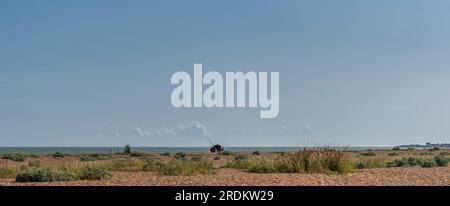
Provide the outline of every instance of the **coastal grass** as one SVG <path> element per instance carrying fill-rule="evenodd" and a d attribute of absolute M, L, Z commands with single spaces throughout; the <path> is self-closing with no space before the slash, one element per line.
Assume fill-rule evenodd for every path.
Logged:
<path fill-rule="evenodd" d="M 16 174 L 16 170 L 15 170 L 11 168 L 4 167 L 0 167 L 0 179 L 7 179 L 14 178 Z"/>
<path fill-rule="evenodd" d="M 206 161 L 202 160 L 186 160 L 174 159 L 164 163 L 160 162 L 150 161 L 145 164 L 143 168 L 144 171 L 150 171 L 157 172 L 164 175 L 173 176 L 188 176 L 196 174 L 215 174 L 215 169 L 211 162 Z"/>

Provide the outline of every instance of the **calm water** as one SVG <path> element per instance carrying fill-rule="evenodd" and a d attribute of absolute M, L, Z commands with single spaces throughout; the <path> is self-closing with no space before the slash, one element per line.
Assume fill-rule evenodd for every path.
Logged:
<path fill-rule="evenodd" d="M 0 147 L 0 153 L 23 152 L 27 153 L 44 154 L 49 154 L 53 153 L 58 152 L 69 154 L 94 153 L 112 153 L 121 152 L 123 149 L 123 147 Z M 177 152 L 192 153 L 197 153 L 208 152 L 209 147 L 132 147 L 132 151 L 136 151 L 150 153 L 157 153 L 168 152 L 173 153 Z M 299 147 L 229 147 L 225 147 L 225 150 L 233 152 L 249 152 L 253 151 L 268 152 L 281 152 L 296 151 L 300 149 Z M 344 150 L 356 150 L 379 149 L 389 149 L 391 148 L 375 147 L 349 147 Z"/>

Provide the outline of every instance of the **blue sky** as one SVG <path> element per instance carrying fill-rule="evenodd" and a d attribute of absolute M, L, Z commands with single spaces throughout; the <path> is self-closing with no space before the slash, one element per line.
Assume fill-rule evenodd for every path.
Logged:
<path fill-rule="evenodd" d="M 229 146 L 288 146 L 321 145 L 386 146 L 401 144 L 450 141 L 450 2 L 417 0 L 341 1 L 108 1 L 24 1 L 0 0 L 0 146 L 117 146 L 125 144 L 140 146 L 209 146 L 203 135 L 209 134 L 214 142 Z M 280 113 L 276 119 L 259 119 L 259 109 L 208 109 L 204 108 L 176 109 L 171 106 L 170 93 L 175 87 L 169 83 L 172 73 L 182 70 L 193 74 L 193 63 L 203 63 L 203 71 L 280 71 Z"/>

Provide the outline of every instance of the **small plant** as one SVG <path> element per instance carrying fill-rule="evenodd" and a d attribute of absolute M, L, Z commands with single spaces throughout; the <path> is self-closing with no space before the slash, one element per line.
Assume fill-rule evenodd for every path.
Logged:
<path fill-rule="evenodd" d="M 254 155 L 260 155 L 260 152 L 259 151 L 255 151 L 251 154 Z"/>
<path fill-rule="evenodd" d="M 398 156 L 401 154 L 394 152 L 390 153 L 388 153 L 388 156 Z"/>
<path fill-rule="evenodd" d="M 246 160 L 248 158 L 246 156 L 242 155 L 237 155 L 236 157 L 235 155 L 235 160 L 238 161 Z"/>
<path fill-rule="evenodd" d="M 42 163 L 38 160 L 33 160 L 29 162 L 28 165 L 30 167 L 41 167 L 42 165 Z"/>
<path fill-rule="evenodd" d="M 229 151 L 224 151 L 217 153 L 220 155 L 228 156 L 233 155 L 233 153 Z"/>
<path fill-rule="evenodd" d="M 186 154 L 182 152 L 179 152 L 175 154 L 175 158 L 182 159 L 184 159 L 186 156 Z"/>
<path fill-rule="evenodd" d="M 13 161 L 22 162 L 26 159 L 29 155 L 25 153 L 7 153 L 2 156 L 2 159 L 8 159 Z"/>
<path fill-rule="evenodd" d="M 395 147 L 391 150 L 398 151 L 402 150 L 401 149 L 400 147 Z"/>
<path fill-rule="evenodd" d="M 187 161 L 173 160 L 165 164 L 160 165 L 160 166 L 158 170 L 161 174 L 173 176 L 178 176 L 182 175 L 183 176 L 197 174 L 209 174 L 213 172 L 214 172 L 214 168 L 210 162 L 202 161 Z"/>
<path fill-rule="evenodd" d="M 362 156 L 376 156 L 376 153 L 371 151 L 363 153 L 359 154 Z"/>
<path fill-rule="evenodd" d="M 78 179 L 77 175 L 74 173 L 67 171 L 61 171 L 48 168 L 31 168 L 31 167 L 26 169 L 19 172 L 16 176 L 16 182 L 43 182 L 64 181 L 73 181 Z"/>
<path fill-rule="evenodd" d="M 161 153 L 160 156 L 170 156 L 170 153 L 168 152 L 163 152 L 165 153 Z"/>
<path fill-rule="evenodd" d="M 364 169 L 368 168 L 368 166 L 367 162 L 363 161 L 359 161 L 361 162 L 358 162 L 356 167 L 358 168 L 356 169 Z"/>
<path fill-rule="evenodd" d="M 407 151 L 414 151 L 416 149 L 414 148 L 411 147 L 407 148 Z"/>
<path fill-rule="evenodd" d="M 438 155 L 434 157 L 434 161 L 436 162 L 437 166 L 442 167 L 446 167 L 448 165 L 449 159 L 446 157 L 442 155 Z"/>
<path fill-rule="evenodd" d="M 145 154 L 146 153 L 140 152 L 133 152 L 129 155 L 132 157 L 143 157 Z"/>
<path fill-rule="evenodd" d="M 277 168 L 275 163 L 267 161 L 261 161 L 256 163 L 255 163 L 250 166 L 248 170 L 249 172 L 256 173 L 271 173 L 278 172 Z"/>
<path fill-rule="evenodd" d="M 154 160 L 150 160 L 145 163 L 143 167 L 143 171 L 152 171 L 154 172 L 159 171 L 160 168 L 162 164 L 158 162 L 152 161 Z"/>
<path fill-rule="evenodd" d="M 431 168 L 429 167 L 436 167 L 437 165 L 437 163 L 432 159 L 426 159 L 422 162 L 421 167 Z"/>
<path fill-rule="evenodd" d="M 80 179 L 85 180 L 107 180 L 112 178 L 112 174 L 107 170 L 103 168 L 98 167 L 94 167 L 90 166 L 85 168 L 81 171 Z"/>
<path fill-rule="evenodd" d="M 214 157 L 213 161 L 214 160 L 220 160 L 220 158 L 221 157 L 218 156 Z"/>
<path fill-rule="evenodd" d="M 191 158 L 191 161 L 202 161 L 202 158 L 199 156 L 195 156 Z"/>
<path fill-rule="evenodd" d="M 57 152 L 53 154 L 53 157 L 56 158 L 63 158 L 66 156 L 64 154 L 60 152 Z"/>
<path fill-rule="evenodd" d="M 123 150 L 123 154 L 130 155 L 131 153 L 131 146 L 127 144 L 127 146 L 126 144 Z"/>
<path fill-rule="evenodd" d="M 16 174 L 16 171 L 13 169 L 4 167 L 0 167 L 0 179 L 5 179 L 14 178 Z"/>

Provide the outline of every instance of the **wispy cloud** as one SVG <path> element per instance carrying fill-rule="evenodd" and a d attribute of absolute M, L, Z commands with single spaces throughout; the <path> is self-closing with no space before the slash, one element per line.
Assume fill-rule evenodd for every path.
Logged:
<path fill-rule="evenodd" d="M 100 138 L 104 138 L 105 136 L 103 133 L 95 132 L 91 130 L 88 128 L 86 128 L 86 132 L 90 135 L 94 137 Z"/>
<path fill-rule="evenodd" d="M 154 133 L 150 131 L 146 131 L 144 130 L 139 127 L 135 126 L 135 128 L 134 126 L 132 130 L 137 136 L 146 137 L 154 135 L 152 134 Z"/>

